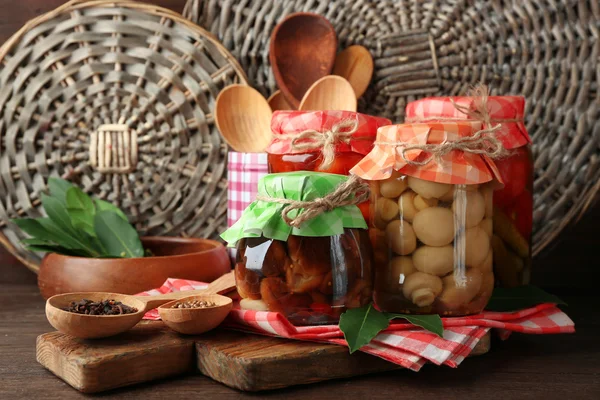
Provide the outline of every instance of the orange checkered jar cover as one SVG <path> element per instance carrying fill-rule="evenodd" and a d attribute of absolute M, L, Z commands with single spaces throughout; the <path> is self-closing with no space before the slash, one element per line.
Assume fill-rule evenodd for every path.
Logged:
<path fill-rule="evenodd" d="M 385 126 L 379 129 L 373 150 L 351 170 L 352 174 L 371 181 L 371 202 L 370 237 L 374 248 L 376 272 L 374 294 L 375 303 L 382 311 L 456 316 L 480 313 L 486 305 L 494 287 L 491 244 L 493 211 L 492 196 L 494 188 L 503 185 L 493 159 L 504 155 L 506 150 L 494 135 L 495 129 L 485 129 L 480 121 L 433 122 Z"/>
<path fill-rule="evenodd" d="M 406 109 L 406 122 L 414 123 L 432 121 L 444 122 L 462 120 L 477 120 L 483 122 L 485 127 L 498 127 L 494 134 L 508 151 L 507 156 L 494 160 L 505 186 L 494 191 L 494 234 L 492 242 L 496 285 L 512 287 L 529 283 L 531 274 L 531 251 L 533 220 L 533 183 L 534 173 L 531 141 L 524 124 L 525 97 L 519 96 L 488 96 L 487 88 L 480 85 L 472 90 L 470 96 L 454 97 L 441 97 L 427 98 L 408 103 Z"/>

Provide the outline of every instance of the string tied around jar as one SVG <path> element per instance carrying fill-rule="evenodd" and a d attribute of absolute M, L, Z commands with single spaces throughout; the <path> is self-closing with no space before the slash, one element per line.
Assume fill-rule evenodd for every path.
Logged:
<path fill-rule="evenodd" d="M 323 213 L 331 211 L 336 208 L 351 205 L 356 205 L 369 199 L 370 193 L 368 184 L 356 176 L 352 175 L 348 180 L 338 186 L 334 191 L 323 197 L 307 201 L 303 201 L 259 195 L 256 198 L 257 200 L 287 205 L 281 211 L 282 218 L 287 225 L 297 228 L 304 222 L 314 218 Z M 289 213 L 294 210 L 298 210 L 296 217 L 290 217 Z"/>
<path fill-rule="evenodd" d="M 319 167 L 321 169 L 328 169 L 332 164 L 335 158 L 335 145 L 338 143 L 350 144 L 350 140 L 371 140 L 371 137 L 352 137 L 358 128 L 358 122 L 354 119 L 345 119 L 333 125 L 331 129 L 320 131 L 313 129 L 306 130 L 297 134 L 288 134 L 280 136 L 283 139 L 291 139 L 291 146 L 293 150 L 301 151 L 306 150 L 321 149 L 323 159 Z"/>
<path fill-rule="evenodd" d="M 480 130 L 471 136 L 460 138 L 454 141 L 449 141 L 445 140 L 439 144 L 409 144 L 405 142 L 394 142 L 376 141 L 374 145 L 386 145 L 401 148 L 400 155 L 405 163 L 412 166 L 425 166 L 434 160 L 438 163 L 442 162 L 442 157 L 455 150 L 473 154 L 484 155 L 492 159 L 498 159 L 506 156 L 507 152 L 501 141 L 492 134 L 500 128 L 498 124 L 495 127 Z M 407 157 L 406 153 L 412 150 L 419 150 L 429 153 L 430 156 L 420 161 L 412 160 Z"/>

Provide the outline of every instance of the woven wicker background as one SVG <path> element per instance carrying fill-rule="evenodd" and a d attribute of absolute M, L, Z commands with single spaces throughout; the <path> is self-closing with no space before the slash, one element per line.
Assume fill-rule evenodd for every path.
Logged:
<path fill-rule="evenodd" d="M 479 82 L 487 83 L 495 94 L 521 94 L 527 97 L 526 116 L 527 129 L 533 138 L 536 162 L 534 228 L 534 255 L 550 244 L 567 225 L 577 220 L 596 199 L 599 187 L 600 128 L 599 109 L 600 3 L 596 0 L 488 0 L 482 1 L 448 0 L 188 0 L 184 15 L 214 33 L 242 64 L 252 85 L 267 96 L 277 89 L 268 61 L 269 36 L 277 22 L 290 12 L 309 11 L 325 15 L 335 26 L 342 48 L 354 43 L 366 46 L 374 57 L 376 70 L 370 87 L 359 103 L 359 111 L 387 117 L 397 122 L 402 122 L 405 104 L 420 97 L 464 94 L 470 86 Z"/>
<path fill-rule="evenodd" d="M 97 0 L 71 2 L 29 23 L 0 49 L 0 240 L 34 271 L 40 259 L 20 246 L 21 232 L 9 219 L 21 216 L 37 217 L 41 215 L 39 196 L 49 176 L 61 176 L 80 184 L 85 191 L 119 205 L 142 234 L 214 237 L 226 227 L 226 170 L 227 148 L 214 125 L 212 114 L 215 99 L 220 90 L 231 83 L 246 82 L 245 75 L 231 54 L 208 33 L 173 12 L 138 2 Z"/>

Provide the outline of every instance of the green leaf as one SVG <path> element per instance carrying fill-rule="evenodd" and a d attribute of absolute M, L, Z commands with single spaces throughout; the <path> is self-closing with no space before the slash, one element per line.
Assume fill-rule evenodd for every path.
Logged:
<path fill-rule="evenodd" d="M 95 205 L 96 205 L 97 211 L 112 211 L 116 213 L 124 220 L 128 222 L 129 222 L 128 218 L 127 217 L 123 212 L 123 211 L 111 203 L 103 200 L 98 199 L 94 199 Z"/>
<path fill-rule="evenodd" d="M 443 338 L 443 324 L 439 315 L 412 315 L 392 313 L 384 313 L 377 310 L 371 304 L 360 308 L 350 309 L 341 315 L 339 325 L 344 335 L 349 347 L 350 353 L 354 352 L 370 342 L 377 334 L 388 327 L 391 320 L 399 318 L 405 319 L 412 324 L 423 328 Z"/>
<path fill-rule="evenodd" d="M 50 232 L 40 223 L 39 219 L 22 218 L 18 219 L 14 219 L 12 220 L 20 229 L 34 238 L 39 240 L 48 241 L 54 241 L 54 235 Z"/>
<path fill-rule="evenodd" d="M 359 308 L 350 309 L 343 313 L 340 318 L 339 326 L 343 333 L 348 344 L 350 353 L 357 351 L 363 346 L 367 344 L 382 330 L 388 327 L 389 321 L 385 314 L 378 311 L 370 305 Z"/>
<path fill-rule="evenodd" d="M 74 250 L 64 248 L 64 247 L 53 245 L 28 245 L 27 248 L 28 250 L 36 252 L 54 253 L 61 254 L 71 256 L 83 257 L 87 257 L 87 254 Z"/>
<path fill-rule="evenodd" d="M 89 257 L 96 257 L 100 256 L 100 252 L 87 240 L 82 233 L 74 234 L 67 232 L 54 223 L 50 218 L 39 218 L 35 220 L 40 223 L 49 234 L 51 240 L 56 243 L 66 248 L 83 252 Z"/>
<path fill-rule="evenodd" d="M 48 179 L 48 185 L 51 195 L 62 203 L 66 205 L 67 198 L 66 197 L 67 192 L 70 188 L 75 187 L 72 183 L 63 179 L 52 177 Z"/>
<path fill-rule="evenodd" d="M 38 245 L 43 246 L 52 246 L 53 244 L 51 241 L 34 238 L 27 238 L 20 241 L 24 244 L 34 246 Z"/>
<path fill-rule="evenodd" d="M 393 320 L 391 319 L 401 318 L 405 319 L 412 324 L 418 326 L 435 334 L 439 336 L 439 337 L 443 337 L 443 324 L 441 319 L 439 315 L 413 315 L 390 313 L 385 313 L 389 321 Z"/>
<path fill-rule="evenodd" d="M 106 249 L 108 254 L 118 257 L 126 257 L 131 258 L 144 256 L 144 250 L 137 232 L 131 225 L 115 212 L 110 210 L 106 210 L 97 213 L 95 217 L 95 229 L 96 235 L 102 244 Z"/>
<path fill-rule="evenodd" d="M 77 209 L 82 210 L 88 213 L 93 216 L 95 213 L 95 208 L 92 199 L 85 193 L 77 187 L 72 187 L 66 191 L 66 204 L 69 209 Z"/>
<path fill-rule="evenodd" d="M 567 305 L 565 302 L 556 296 L 546 292 L 539 288 L 531 285 L 526 285 L 513 288 L 503 288 L 499 287 L 495 288 L 488 304 L 485 310 L 502 312 L 511 311 L 515 311 L 527 308 L 544 303 L 552 303 L 560 305 Z"/>
<path fill-rule="evenodd" d="M 55 224 L 63 230 L 70 233 L 76 233 L 72 225 L 70 217 L 64 204 L 61 203 L 58 199 L 42 194 L 41 199 L 42 205 L 48 216 Z"/>
<path fill-rule="evenodd" d="M 94 222 L 94 214 L 91 214 L 85 210 L 81 209 L 68 208 L 67 211 L 71 220 L 73 226 L 77 229 L 82 230 L 90 235 L 90 236 L 95 237 Z"/>

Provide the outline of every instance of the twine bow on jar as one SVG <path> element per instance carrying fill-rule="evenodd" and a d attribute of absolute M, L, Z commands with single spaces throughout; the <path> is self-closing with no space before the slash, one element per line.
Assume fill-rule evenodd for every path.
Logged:
<path fill-rule="evenodd" d="M 350 139 L 359 140 L 367 140 L 372 138 L 362 137 L 351 137 L 358 130 L 358 122 L 353 119 L 345 119 L 333 125 L 330 130 L 319 131 L 312 129 L 306 130 L 298 134 L 292 134 L 282 135 L 282 138 L 288 139 L 291 138 L 291 148 L 296 151 L 319 149 L 320 147 L 323 158 L 319 168 L 325 170 L 331 166 L 335 158 L 335 145 L 338 143 L 350 144 Z"/>
<path fill-rule="evenodd" d="M 386 145 L 401 148 L 400 154 L 404 162 L 409 165 L 416 166 L 425 166 L 434 160 L 438 163 L 442 162 L 442 157 L 455 150 L 473 154 L 484 155 L 492 159 L 498 159 L 507 155 L 507 151 L 504 147 L 501 141 L 494 136 L 492 134 L 501 127 L 497 124 L 494 128 L 480 130 L 471 136 L 465 137 L 452 141 L 445 141 L 439 144 L 416 144 L 412 145 L 404 142 L 394 142 L 376 141 L 375 145 Z M 412 150 L 420 150 L 431 155 L 425 159 L 420 161 L 410 160 L 405 153 Z"/>
<path fill-rule="evenodd" d="M 356 205 L 369 199 L 370 193 L 368 184 L 355 176 L 351 176 L 348 180 L 341 184 L 331 193 L 323 197 L 307 201 L 302 201 L 258 195 L 256 199 L 262 201 L 287 205 L 281 211 L 282 218 L 287 225 L 297 228 L 304 222 L 314 218 L 323 213 L 331 211 L 336 208 L 351 205 Z M 288 215 L 292 210 L 298 210 L 297 215 L 293 218 Z"/>

